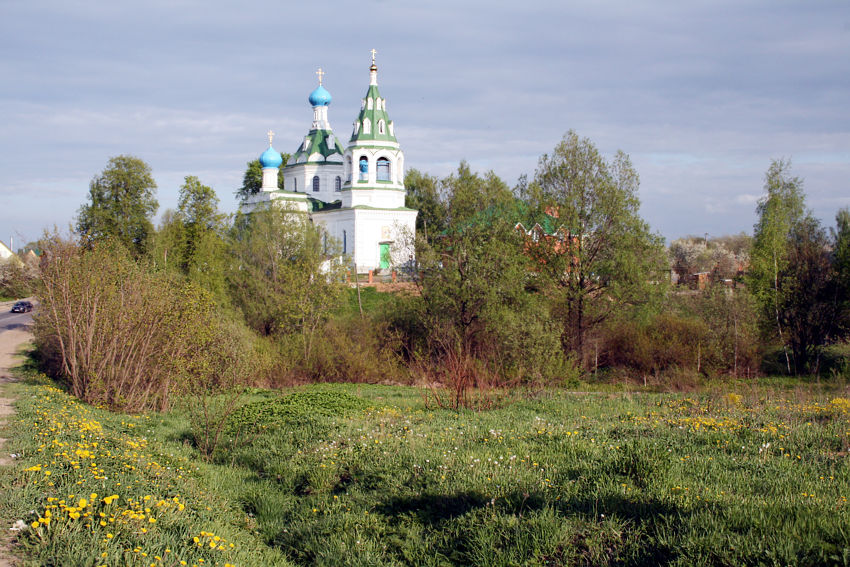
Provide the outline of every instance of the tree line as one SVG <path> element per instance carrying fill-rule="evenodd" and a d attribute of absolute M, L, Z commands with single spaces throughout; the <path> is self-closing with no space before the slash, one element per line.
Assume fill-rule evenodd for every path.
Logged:
<path fill-rule="evenodd" d="M 685 238 L 668 247 L 639 215 L 638 174 L 623 151 L 607 159 L 590 140 L 571 131 L 539 162 L 534 175 L 510 187 L 493 172 L 479 174 L 462 161 L 455 173 L 441 179 L 416 170 L 406 172 L 407 206 L 419 210 L 415 240 L 416 260 L 405 292 L 386 294 L 353 288 L 338 244 L 305 215 L 277 207 L 261 208 L 249 215 L 223 215 L 215 192 L 194 176 L 186 176 L 175 210 L 166 211 L 155 228 L 156 186 L 149 166 L 135 156 L 115 156 L 93 180 L 71 236 L 50 235 L 44 239 L 38 292 L 42 305 L 35 336 L 46 367 L 85 400 L 124 408 L 166 407 L 174 392 L 239 383 L 271 384 L 323 380 L 415 382 L 436 385 L 442 404 L 471 405 L 480 391 L 496 386 L 568 383 L 591 378 L 664 382 L 708 376 L 751 376 L 764 371 L 765 361 L 782 362 L 781 371 L 798 374 L 822 371 L 826 347 L 843 343 L 850 328 L 850 211 L 839 211 L 835 229 L 825 230 L 806 208 L 801 179 L 791 176 L 788 161 L 775 161 L 768 170 L 753 237 Z M 692 291 L 671 286 L 672 272 L 712 271 L 714 284 Z M 237 199 L 256 191 L 257 164 L 250 162 Z"/>

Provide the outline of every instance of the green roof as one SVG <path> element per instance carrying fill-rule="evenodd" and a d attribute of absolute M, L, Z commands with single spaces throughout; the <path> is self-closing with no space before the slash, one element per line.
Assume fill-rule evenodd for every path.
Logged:
<path fill-rule="evenodd" d="M 329 157 L 335 154 L 342 156 L 343 152 L 343 147 L 339 140 L 334 136 L 332 130 L 324 130 L 316 129 L 310 131 L 305 139 L 309 141 L 306 151 L 304 149 L 304 141 L 293 154 L 285 167 L 292 167 L 298 164 L 298 160 L 303 157 L 307 161 L 312 154 L 318 153 L 323 156 L 323 161 L 327 161 Z M 327 142 L 329 137 L 334 142 L 334 147 L 329 147 Z"/>
<path fill-rule="evenodd" d="M 359 124 L 351 138 L 350 143 L 361 141 L 384 141 L 398 143 L 396 137 L 390 134 L 390 127 L 392 123 L 387 113 L 383 108 L 379 108 L 378 100 L 384 100 L 379 91 L 377 85 L 370 85 L 368 90 L 364 99 L 366 102 L 359 114 L 357 120 Z M 363 126 L 364 120 L 370 122 L 370 132 L 365 134 Z M 383 133 L 379 133 L 379 124 L 383 120 L 384 124 L 384 129 Z M 368 100 L 373 101 L 370 109 Z"/>

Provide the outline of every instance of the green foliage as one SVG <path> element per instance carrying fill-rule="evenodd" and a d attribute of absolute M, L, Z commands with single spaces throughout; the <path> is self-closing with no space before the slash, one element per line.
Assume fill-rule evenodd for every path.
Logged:
<path fill-rule="evenodd" d="M 0 259 L 0 297 L 13 299 L 27 297 L 32 294 L 36 287 L 37 283 L 37 273 L 36 268 L 14 258 L 4 261 Z"/>
<path fill-rule="evenodd" d="M 248 197 L 257 193 L 262 189 L 262 167 L 258 158 L 247 163 L 247 167 L 243 177 L 243 184 L 235 193 L 237 198 L 241 201 L 245 201 Z M 291 157 L 291 154 L 281 153 L 281 157 L 283 161 L 279 169 L 277 185 L 279 188 L 283 188 L 284 178 L 284 169 Z"/>
<path fill-rule="evenodd" d="M 515 198 L 510 189 L 493 171 L 489 171 L 482 176 L 472 171 L 467 162 L 462 161 L 459 166 L 457 172 L 442 180 L 442 191 L 445 196 L 449 224 L 456 229 L 468 223 L 483 222 L 488 222 L 494 219 L 496 213 L 507 213 L 515 204 Z"/>
<path fill-rule="evenodd" d="M 790 162 L 779 160 L 772 163 L 765 177 L 765 194 L 758 204 L 759 221 L 756 225 L 748 283 L 759 305 L 762 329 L 767 337 L 777 339 L 784 352 L 787 373 L 818 372 L 820 353 L 825 345 L 842 337 L 846 328 L 842 308 L 846 301 L 846 289 L 842 285 L 841 267 L 845 246 L 841 240 L 843 218 L 839 212 L 837 239 L 831 243 L 817 220 L 806 210 L 801 179 L 790 176 Z"/>
<path fill-rule="evenodd" d="M 639 217 L 638 176 L 627 156 L 619 151 L 610 162 L 605 160 L 591 141 L 569 131 L 551 154 L 541 157 L 533 184 L 528 188 L 535 210 L 555 218 L 562 228 L 556 237 L 542 238 L 528 246 L 528 251 L 541 278 L 541 282 L 556 303 L 556 312 L 562 328 L 562 340 L 565 350 L 576 353 L 580 361 L 585 361 L 586 338 L 590 332 L 612 316 L 642 303 L 664 291 L 662 286 L 652 284 L 662 281 L 665 265 L 661 238 L 650 233 L 648 225 Z"/>
<path fill-rule="evenodd" d="M 745 288 L 731 288 L 721 285 L 711 285 L 705 291 L 672 293 L 659 308 L 640 317 L 629 317 L 614 319 L 607 324 L 601 335 L 601 365 L 636 371 L 645 378 L 653 377 L 656 384 L 671 385 L 682 376 L 718 376 L 751 377 L 759 371 L 761 346 L 759 342 L 755 303 Z"/>
<path fill-rule="evenodd" d="M 314 339 L 324 323 L 340 302 L 344 267 L 330 260 L 337 257 L 335 243 L 327 238 L 321 227 L 311 224 L 304 214 L 273 206 L 258 209 L 247 216 L 238 216 L 232 229 L 230 249 L 232 261 L 228 277 L 232 301 L 242 311 L 249 326 L 261 334 L 282 336 L 292 334 L 299 337 L 303 359 L 309 359 Z"/>
<path fill-rule="evenodd" d="M 761 313 L 760 321 L 766 333 L 776 333 L 784 348 L 786 344 L 782 325 L 779 319 L 781 299 L 779 293 L 779 280 L 788 263 L 789 240 L 794 227 L 805 215 L 804 197 L 801 180 L 797 177 L 790 177 L 790 162 L 783 160 L 773 160 L 766 174 L 764 186 L 765 194 L 759 202 L 756 211 L 760 218 L 754 228 L 754 239 L 747 283 L 759 305 Z M 791 372 L 790 358 L 786 355 L 787 372 Z"/>
<path fill-rule="evenodd" d="M 168 269 L 174 269 L 213 294 L 219 304 L 227 304 L 226 281 L 227 243 L 225 237 L 226 228 L 225 217 L 218 209 L 218 198 L 211 188 L 201 184 L 197 177 L 187 176 L 179 194 L 177 212 L 166 211 L 154 243 L 152 258 L 158 266 Z"/>
<path fill-rule="evenodd" d="M 850 332 L 850 208 L 843 208 L 836 214 L 836 227 L 833 231 L 834 253 L 834 263 L 836 275 L 836 283 L 838 299 L 838 327 L 837 334 L 842 337 L 847 337 Z"/>
<path fill-rule="evenodd" d="M 89 202 L 81 207 L 78 212 L 76 228 L 84 244 L 89 246 L 109 238 L 114 238 L 129 250 L 137 257 L 144 255 L 148 251 L 149 239 L 154 232 L 151 220 L 158 207 L 155 195 L 156 185 L 149 166 L 139 158 L 127 155 L 121 155 L 110 159 L 103 171 L 90 182 Z"/>
<path fill-rule="evenodd" d="M 416 228 L 417 232 L 421 232 L 427 241 L 430 242 L 445 229 L 447 214 L 446 207 L 440 196 L 440 182 L 436 177 L 420 172 L 415 169 L 410 169 L 405 172 L 404 182 L 407 193 L 404 206 L 417 210 Z"/>
<path fill-rule="evenodd" d="M 117 240 L 108 240 L 94 244 L 89 250 L 54 237 L 46 246 L 46 260 L 42 265 L 42 279 L 38 295 L 41 305 L 35 331 L 35 340 L 47 369 L 67 383 L 72 394 L 88 402 L 131 411 L 168 407 L 173 391 L 188 389 L 198 382 L 208 385 L 230 380 L 235 372 L 241 378 L 245 358 L 243 346 L 226 326 L 208 292 L 189 282 L 175 280 L 169 273 L 151 269 L 150 265 L 137 263 Z"/>
<path fill-rule="evenodd" d="M 787 267 L 780 273 L 778 295 L 779 307 L 778 322 L 781 328 L 787 329 L 787 343 L 791 350 L 795 373 L 811 372 L 815 374 L 819 372 L 820 354 L 824 346 L 841 336 L 839 293 L 836 276 L 830 252 L 830 244 L 825 232 L 816 219 L 807 217 L 795 226 L 789 242 Z"/>
<path fill-rule="evenodd" d="M 325 322 L 320 333 L 320 340 L 316 341 L 309 355 L 298 366 L 295 370 L 298 376 L 311 382 L 349 382 L 353 383 L 406 382 L 407 371 L 402 364 L 402 353 L 403 349 L 401 335 L 386 322 L 372 315 L 362 317 L 332 318 Z"/>

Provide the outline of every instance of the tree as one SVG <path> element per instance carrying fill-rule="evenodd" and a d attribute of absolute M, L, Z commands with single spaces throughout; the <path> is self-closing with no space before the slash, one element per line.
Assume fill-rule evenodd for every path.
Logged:
<path fill-rule="evenodd" d="M 241 309 L 249 326 L 266 335 L 301 334 L 304 358 L 310 357 L 313 340 L 321 325 L 340 300 L 343 267 L 330 260 L 340 255 L 335 243 L 329 239 L 323 229 L 312 224 L 304 214 L 274 205 L 255 209 L 250 215 L 238 215 L 232 229 L 230 250 L 233 256 L 229 276 L 231 295 L 235 304 Z"/>
<path fill-rule="evenodd" d="M 415 169 L 409 169 L 405 175 L 405 187 L 407 192 L 404 206 L 417 210 L 416 230 L 424 235 L 427 241 L 431 242 L 434 236 L 438 235 L 445 229 L 447 212 L 446 207 L 440 196 L 439 181 L 436 177 L 422 173 Z"/>
<path fill-rule="evenodd" d="M 225 217 L 218 209 L 219 198 L 210 187 L 201 184 L 196 176 L 187 176 L 179 194 L 178 205 L 178 214 L 184 226 L 183 271 L 191 279 L 209 291 L 222 303 L 226 297 L 225 288 L 226 243 L 224 239 L 225 225 Z"/>
<path fill-rule="evenodd" d="M 262 169 L 259 158 L 251 161 L 247 162 L 247 167 L 243 177 L 243 184 L 235 193 L 237 197 L 240 201 L 245 201 L 248 197 L 261 191 L 262 185 Z M 292 155 L 285 153 L 281 153 L 282 163 L 278 172 L 278 177 L 277 186 L 282 189 L 284 182 L 284 169 Z"/>
<path fill-rule="evenodd" d="M 449 385 L 455 392 L 455 405 L 461 403 L 468 387 L 488 385 L 494 379 L 512 374 L 516 377 L 551 379 L 555 369 L 564 370 L 564 363 L 556 336 L 550 332 L 549 313 L 541 298 L 525 290 L 530 278 L 522 233 L 515 229 L 521 208 L 503 182 L 491 172 L 481 177 L 462 162 L 457 173 L 441 181 L 450 213 L 445 229 L 438 235 L 433 235 L 431 245 L 419 241 L 417 260 L 423 273 L 420 287 L 431 358 L 426 365 L 427 371 L 434 373 L 433 380 Z"/>
<path fill-rule="evenodd" d="M 762 326 L 766 333 L 770 328 L 776 332 L 785 354 L 786 369 L 790 375 L 792 369 L 781 314 L 780 276 L 785 273 L 789 262 L 790 249 L 789 245 L 792 233 L 806 215 L 801 178 L 790 176 L 790 162 L 785 160 L 773 160 L 766 174 L 764 185 L 765 194 L 758 203 L 756 211 L 760 219 L 755 225 L 748 284 L 760 307 Z"/>
<path fill-rule="evenodd" d="M 150 167 L 141 159 L 126 155 L 121 155 L 110 159 L 105 169 L 90 182 L 89 203 L 82 206 L 78 212 L 77 229 L 83 243 L 87 246 L 113 236 L 137 257 L 147 252 L 150 237 L 153 232 L 152 218 L 159 206 L 155 196 L 156 184 L 152 176 Z"/>
<path fill-rule="evenodd" d="M 836 273 L 836 287 L 838 310 L 838 324 L 840 335 L 846 337 L 850 331 L 850 209 L 845 208 L 838 211 L 836 218 L 836 227 L 833 231 L 834 264 Z"/>
<path fill-rule="evenodd" d="M 837 301 L 836 276 L 830 252 L 830 245 L 826 232 L 817 220 L 808 215 L 793 225 L 787 245 L 787 260 L 777 279 L 778 285 L 775 296 L 778 304 L 778 327 L 787 330 L 786 340 L 791 350 L 793 370 L 798 374 L 807 371 L 817 374 L 819 367 L 819 357 L 823 346 L 835 339 L 839 306 Z"/>
<path fill-rule="evenodd" d="M 220 304 L 227 303 L 226 280 L 227 244 L 225 238 L 226 225 L 225 216 L 218 209 L 218 198 L 211 188 L 202 184 L 196 176 L 186 176 L 178 196 L 178 209 L 165 211 L 153 245 L 152 256 L 157 266 L 176 270 L 211 293 Z"/>
<path fill-rule="evenodd" d="M 584 362 L 587 334 L 618 311 L 649 301 L 662 286 L 653 284 L 661 280 L 665 262 L 661 237 L 650 233 L 648 225 L 639 217 L 638 176 L 627 155 L 619 151 L 610 162 L 605 160 L 590 140 L 569 131 L 551 154 L 540 158 L 534 181 L 528 188 L 532 203 L 539 215 L 547 214 L 562 226 L 557 235 L 540 239 L 528 246 L 528 253 L 555 303 L 562 328 L 562 343 L 565 350 L 576 353 Z"/>
<path fill-rule="evenodd" d="M 488 171 L 483 177 L 472 171 L 467 162 L 463 161 L 458 166 L 457 172 L 442 180 L 442 189 L 447 199 L 448 222 L 460 226 L 468 219 L 486 210 L 496 208 L 510 208 L 516 201 L 511 190 L 493 171 Z"/>

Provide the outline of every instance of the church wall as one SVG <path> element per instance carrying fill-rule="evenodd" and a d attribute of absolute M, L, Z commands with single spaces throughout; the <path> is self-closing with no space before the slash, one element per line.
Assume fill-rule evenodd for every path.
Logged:
<path fill-rule="evenodd" d="M 324 227 L 330 236 L 338 240 L 341 247 L 345 241 L 347 254 L 353 254 L 358 273 L 364 273 L 377 268 L 380 264 L 380 243 L 389 243 L 393 266 L 399 268 L 409 261 L 414 253 L 413 242 L 415 230 L 416 211 L 353 209 L 342 209 L 330 211 L 313 213 L 312 217 L 315 223 Z"/>
<path fill-rule="evenodd" d="M 310 197 L 326 202 L 333 202 L 342 198 L 341 191 L 335 191 L 335 185 L 336 177 L 340 177 L 340 187 L 344 183 L 342 163 L 336 164 L 315 164 L 307 163 L 285 168 L 284 173 L 284 190 L 289 191 L 296 191 L 294 180 L 297 180 L 297 192 L 306 194 Z M 318 176 L 320 180 L 320 191 L 313 192 L 312 181 L 314 176 Z"/>
<path fill-rule="evenodd" d="M 415 233 L 415 225 L 416 211 L 397 211 L 363 210 L 354 209 L 357 227 L 356 238 L 356 260 L 358 272 L 364 272 L 377 268 L 380 264 L 380 244 L 389 241 L 393 267 L 399 267 L 407 261 L 413 254 L 413 237 Z"/>

